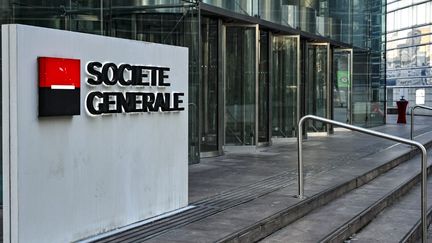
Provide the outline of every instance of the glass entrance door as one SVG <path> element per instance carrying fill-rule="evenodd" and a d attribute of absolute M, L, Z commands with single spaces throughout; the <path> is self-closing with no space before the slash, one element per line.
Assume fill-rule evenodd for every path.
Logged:
<path fill-rule="evenodd" d="M 343 49 L 335 48 L 333 51 L 333 114 L 333 118 L 338 121 L 346 123 L 352 123 L 351 100 L 352 78 L 352 49 Z"/>
<path fill-rule="evenodd" d="M 258 73 L 258 39 L 259 31 L 257 25 L 224 25 L 225 32 L 224 65 L 225 73 L 224 77 L 225 95 L 225 145 L 257 145 L 258 129 L 257 123 L 258 117 L 257 93 Z"/>
<path fill-rule="evenodd" d="M 309 114 L 327 118 L 331 118 L 331 105 L 330 71 L 330 47 L 329 43 L 307 43 L 306 48 L 306 63 L 305 86 L 305 108 L 306 114 Z M 308 132 L 330 132 L 329 126 L 323 123 L 316 121 L 310 121 L 308 126 Z"/>
<path fill-rule="evenodd" d="M 203 17 L 201 22 L 202 58 L 201 68 L 202 72 L 201 91 L 201 102 L 200 106 L 201 112 L 201 116 L 200 120 L 201 124 L 201 144 L 200 148 L 201 152 L 201 157 L 205 157 L 219 154 L 219 124 L 220 120 L 219 105 L 219 89 L 218 68 L 219 44 L 218 19 Z"/>
<path fill-rule="evenodd" d="M 300 74 L 299 70 L 300 64 L 300 36 L 274 36 L 272 40 L 272 107 L 272 136 L 277 137 L 292 137 L 296 136 L 296 129 L 300 111 L 299 100 L 299 94 Z"/>

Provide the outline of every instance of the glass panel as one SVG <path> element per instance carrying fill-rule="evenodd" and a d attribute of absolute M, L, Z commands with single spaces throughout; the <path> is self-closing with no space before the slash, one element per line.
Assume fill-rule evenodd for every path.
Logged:
<path fill-rule="evenodd" d="M 216 19 L 204 18 L 202 20 L 202 63 L 201 102 L 202 115 L 201 124 L 201 152 L 218 151 L 218 70 L 218 22 Z"/>
<path fill-rule="evenodd" d="M 195 163 L 199 162 L 199 147 L 200 143 L 199 128 L 199 96 L 201 91 L 200 87 L 199 72 L 200 68 L 199 63 L 199 31 L 198 10 L 193 6 L 189 5 L 168 7 L 164 4 L 170 4 L 179 2 L 178 0 L 154 1 L 144 1 L 132 4 L 128 1 L 112 1 L 112 6 L 110 14 L 109 24 L 105 30 L 109 35 L 117 37 L 145 41 L 188 47 L 189 53 L 189 102 L 188 106 L 189 124 L 188 130 L 189 136 L 189 163 Z M 162 8 L 158 4 L 164 5 Z"/>
<path fill-rule="evenodd" d="M 255 112 L 256 108 L 255 103 L 256 85 L 256 31 L 255 27 L 226 26 L 226 62 L 225 105 L 225 118 L 226 122 L 225 127 L 225 140 L 226 145 L 255 145 Z"/>
<path fill-rule="evenodd" d="M 259 0 L 259 14 L 260 18 L 265 19 L 265 20 L 281 24 L 281 16 L 282 4 L 281 0 L 270 0 L 272 1 L 264 0 Z"/>
<path fill-rule="evenodd" d="M 369 106 L 370 94 L 368 69 L 369 65 L 368 58 L 368 54 L 366 51 L 354 50 L 353 57 L 353 80 L 352 99 L 353 115 L 353 119 L 352 123 L 355 125 L 364 126 L 366 125 L 368 119 L 368 115 L 370 108 Z"/>
<path fill-rule="evenodd" d="M 335 49 L 333 53 L 333 108 L 334 120 L 346 123 L 351 123 L 350 119 L 351 107 L 350 103 L 351 87 L 351 51 L 347 50 L 341 50 Z"/>
<path fill-rule="evenodd" d="M 361 0 L 353 0 L 352 5 L 354 10 L 352 14 L 352 39 L 353 45 L 357 46 L 358 47 L 367 47 L 367 40 L 370 35 L 368 34 L 370 15 L 367 13 L 371 12 L 367 10 L 367 1 Z"/>
<path fill-rule="evenodd" d="M 352 29 L 352 0 L 333 0 L 329 2 L 329 11 L 330 16 L 329 18 L 331 32 L 330 30 L 330 37 L 336 40 L 347 43 L 351 43 Z"/>
<path fill-rule="evenodd" d="M 293 137 L 297 135 L 295 133 L 297 120 L 297 97 L 298 64 L 298 37 L 282 36 L 277 36 L 273 38 L 273 42 L 272 51 L 273 57 L 272 90 L 272 136 L 279 137 Z"/>
<path fill-rule="evenodd" d="M 318 22 L 317 17 L 317 11 L 319 7 L 318 8 L 319 5 L 317 0 L 312 0 L 310 1 L 300 1 L 299 9 L 300 17 L 299 23 L 300 27 L 301 30 L 315 34 L 316 32 L 316 23 Z"/>
<path fill-rule="evenodd" d="M 385 35 L 383 35 L 385 28 L 385 14 L 381 14 L 385 11 L 385 8 L 381 1 L 370 1 L 369 6 L 371 12 L 370 25 L 371 26 L 369 31 L 370 35 L 369 48 L 370 46 L 370 53 L 369 57 L 370 61 L 370 90 L 371 88 L 370 112 L 367 126 L 377 126 L 385 123 L 385 107 L 386 95 L 385 91 L 386 85 L 386 79 L 385 74 L 386 70 L 385 65 L 386 61 L 385 56 Z M 416 62 L 422 62 L 418 58 Z"/>
<path fill-rule="evenodd" d="M 258 142 L 269 142 L 269 36 L 268 32 L 260 31 L 260 49 L 259 72 L 258 83 L 259 87 L 258 110 Z"/>
<path fill-rule="evenodd" d="M 257 14 L 257 5 L 256 0 L 207 0 L 203 0 L 204 3 L 213 5 L 222 8 L 238 13 L 252 16 Z"/>
<path fill-rule="evenodd" d="M 281 24 L 289 26 L 293 28 L 299 28 L 299 16 L 300 18 L 299 11 L 299 7 L 296 0 L 284 0 L 286 1 L 282 1 L 281 12 Z M 261 1 L 265 2 L 269 2 L 266 0 L 261 0 Z"/>
<path fill-rule="evenodd" d="M 300 28 L 305 31 L 315 34 L 340 40 L 341 34 L 348 35 L 350 34 L 351 18 L 350 13 L 351 11 L 350 0 L 309 0 L 307 1 L 300 1 Z"/>
<path fill-rule="evenodd" d="M 317 45 L 309 44 L 307 50 L 307 57 L 306 88 L 305 92 L 306 102 L 306 114 L 310 114 L 315 115 L 322 117 L 327 117 L 328 113 L 327 107 L 328 97 L 328 53 L 328 45 Z M 313 121 L 310 122 L 308 127 L 309 131 L 318 132 L 326 132 L 326 125 L 320 122 Z"/>
<path fill-rule="evenodd" d="M 106 30 L 104 20 L 104 14 L 110 13 L 108 9 L 112 7 L 108 1 L 96 1 L 80 0 L 75 1 L 70 1 L 70 10 L 65 11 L 71 13 L 66 20 L 65 24 L 67 29 L 74 31 L 84 32 L 87 33 L 107 35 L 108 33 Z M 115 6 L 115 3 L 112 4 Z"/>

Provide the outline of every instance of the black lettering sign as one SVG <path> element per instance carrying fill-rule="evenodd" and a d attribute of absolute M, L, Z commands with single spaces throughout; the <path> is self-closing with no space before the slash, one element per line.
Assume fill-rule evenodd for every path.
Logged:
<path fill-rule="evenodd" d="M 123 64 L 119 66 L 117 74 L 117 78 L 118 80 L 121 85 L 126 86 L 132 85 L 133 81 L 133 79 L 125 80 L 124 74 L 125 76 L 125 70 L 132 71 L 132 66 L 128 64 Z"/>
<path fill-rule="evenodd" d="M 180 97 L 185 95 L 182 93 L 169 93 L 133 92 L 105 92 L 93 91 L 87 96 L 86 105 L 90 114 L 95 115 L 120 113 L 153 112 L 181 111 L 185 108 L 179 105 L 184 102 Z M 97 98 L 99 102 L 94 102 Z M 173 99 L 173 103 L 169 102 Z M 95 107 L 96 103 L 98 107 Z"/>
<path fill-rule="evenodd" d="M 97 68 L 101 68 L 102 66 L 103 65 L 99 62 L 90 62 L 87 66 L 87 72 L 90 74 L 95 76 L 96 78 L 97 79 L 89 78 L 87 79 L 87 83 L 91 85 L 98 85 L 102 84 L 102 73 L 98 70 L 95 69 Z"/>
<path fill-rule="evenodd" d="M 94 106 L 94 101 L 96 97 L 100 99 L 104 96 L 103 95 L 101 92 L 97 91 L 96 91 L 88 94 L 86 102 L 87 109 L 90 114 L 94 115 L 98 115 L 102 114 L 102 112 L 99 107 L 97 110 Z"/>
<path fill-rule="evenodd" d="M 92 91 L 87 96 L 85 104 L 88 112 L 92 115 L 96 115 L 120 113 L 157 112 L 182 111 L 186 108 L 182 107 L 184 93 L 152 92 L 110 92 Z M 144 86 L 165 87 L 171 85 L 167 81 L 169 77 L 168 73 L 171 69 L 167 67 L 144 66 L 127 64 L 117 65 L 111 62 L 103 64 L 99 62 L 89 62 L 87 65 L 87 73 L 92 76 L 87 79 L 87 83 L 93 86 L 104 84 L 108 86 L 113 86 L 117 84 L 123 86 Z"/>
<path fill-rule="evenodd" d="M 112 63 L 105 63 L 102 69 L 102 75 L 103 83 L 107 85 L 114 85 L 117 83 L 118 75 L 117 76 L 118 70 L 116 64 Z M 110 79 L 109 75 L 111 69 L 112 73 L 112 75 Z"/>
<path fill-rule="evenodd" d="M 145 67 L 141 66 L 133 66 L 133 72 L 132 70 L 133 79 L 132 77 L 133 81 L 132 84 L 138 86 L 150 86 L 150 84 L 149 82 L 145 82 L 144 83 L 143 78 L 148 78 L 148 74 L 146 72 L 142 72 L 146 70 Z"/>

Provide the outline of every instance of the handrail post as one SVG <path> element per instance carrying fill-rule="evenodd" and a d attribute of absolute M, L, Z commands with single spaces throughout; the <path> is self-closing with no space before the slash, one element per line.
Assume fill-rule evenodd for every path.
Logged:
<path fill-rule="evenodd" d="M 297 197 L 304 200 L 304 186 L 303 163 L 302 132 L 303 124 L 307 119 L 316 120 L 325 123 L 330 124 L 348 129 L 377 137 L 383 138 L 413 146 L 417 147 L 421 152 L 421 218 L 422 242 L 427 242 L 427 151 L 425 147 L 418 142 L 399 137 L 368 129 L 347 124 L 324 118 L 312 115 L 306 115 L 299 120 L 298 125 L 298 170 L 298 193 Z"/>
<path fill-rule="evenodd" d="M 421 214 L 421 219 L 422 225 L 421 223 L 422 231 L 422 242 L 425 243 L 427 242 L 427 152 L 424 146 L 420 146 L 422 147 L 417 147 L 421 150 L 422 156 L 422 162 L 421 177 L 422 175 L 421 184 Z"/>
<path fill-rule="evenodd" d="M 303 199 L 304 197 L 304 187 L 303 168 L 303 151 L 302 147 L 303 133 L 303 120 L 302 118 L 299 122 L 298 129 L 298 136 L 297 140 L 298 146 L 298 193 L 297 197 L 300 199 Z"/>
<path fill-rule="evenodd" d="M 414 124 L 414 111 L 416 106 L 415 106 L 411 108 L 411 112 L 410 117 L 411 115 L 410 123 L 411 127 L 410 128 L 410 139 L 413 140 Z"/>
<path fill-rule="evenodd" d="M 411 124 L 410 133 L 410 139 L 413 140 L 414 138 L 413 133 L 414 135 L 414 115 L 415 115 L 414 113 L 416 108 L 419 108 L 428 110 L 432 110 L 432 107 L 420 105 L 415 105 L 415 106 L 411 108 L 411 122 L 410 126 Z"/>

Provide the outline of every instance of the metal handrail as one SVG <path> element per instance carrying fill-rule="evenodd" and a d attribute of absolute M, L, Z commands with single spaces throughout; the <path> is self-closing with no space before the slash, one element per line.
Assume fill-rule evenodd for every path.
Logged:
<path fill-rule="evenodd" d="M 410 139 L 413 140 L 414 126 L 414 112 L 416 108 L 419 108 L 428 110 L 432 110 L 432 107 L 420 105 L 415 105 L 415 106 L 411 108 L 411 126 L 410 135 Z"/>
<path fill-rule="evenodd" d="M 422 152 L 421 163 L 421 212 L 422 234 L 422 242 L 427 242 L 427 223 L 426 219 L 427 203 L 427 152 L 424 146 L 418 142 L 383 133 L 368 129 L 347 124 L 324 118 L 312 115 L 306 115 L 299 120 L 298 127 L 298 138 L 297 136 L 298 144 L 298 198 L 303 199 L 304 197 L 304 187 L 303 164 L 303 150 L 302 146 L 303 134 L 303 123 L 307 120 L 316 120 L 325 123 L 331 124 L 335 126 L 341 127 L 362 133 L 371 135 L 377 137 L 383 138 L 410 145 L 417 147 Z"/>

